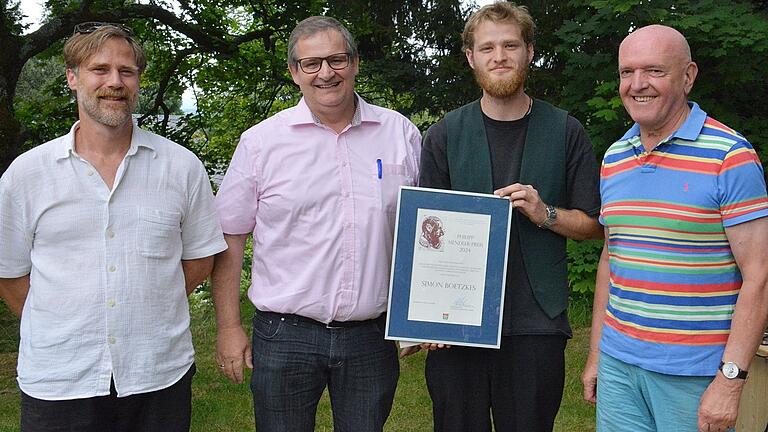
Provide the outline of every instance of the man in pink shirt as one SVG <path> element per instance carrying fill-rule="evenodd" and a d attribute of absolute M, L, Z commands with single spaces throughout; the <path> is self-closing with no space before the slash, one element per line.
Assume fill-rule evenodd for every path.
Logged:
<path fill-rule="evenodd" d="M 265 120 L 243 133 L 216 199 L 218 212 L 229 250 L 217 256 L 213 276 L 213 289 L 217 318 L 217 360 L 222 371 L 232 382 L 243 382 L 243 367 L 255 368 L 251 380 L 257 431 L 313 431 L 317 402 L 327 386 L 331 398 L 335 431 L 381 431 L 390 411 L 399 373 L 396 345 L 383 337 L 397 194 L 400 185 L 414 185 L 418 177 L 420 133 L 410 121 L 397 112 L 368 104 L 353 91 L 359 60 L 353 36 L 336 19 L 316 16 L 300 22 L 291 34 L 288 47 L 288 68 L 303 97 L 298 104 Z M 247 294 L 258 310 L 253 319 L 253 349 L 240 323 L 239 290 L 246 238 L 253 234 L 252 283 Z"/>

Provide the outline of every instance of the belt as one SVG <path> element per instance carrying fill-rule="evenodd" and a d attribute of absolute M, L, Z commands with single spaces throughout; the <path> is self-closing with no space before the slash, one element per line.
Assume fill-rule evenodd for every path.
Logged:
<path fill-rule="evenodd" d="M 350 328 L 382 322 L 386 321 L 386 314 L 384 313 L 375 318 L 367 320 L 349 321 L 332 321 L 327 324 L 304 316 L 293 314 L 286 314 L 266 311 L 262 311 L 257 309 L 255 313 L 262 316 L 280 320 L 293 325 L 300 323 L 305 323 L 330 329 L 337 328 Z"/>

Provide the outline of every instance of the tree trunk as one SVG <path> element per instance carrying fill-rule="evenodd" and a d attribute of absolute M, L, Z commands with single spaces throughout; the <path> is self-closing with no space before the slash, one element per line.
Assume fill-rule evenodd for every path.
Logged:
<path fill-rule="evenodd" d="M 21 147 L 20 138 L 20 129 L 19 124 L 5 100 L 1 100 L 0 110 L 0 176 L 7 169 L 12 161 L 19 155 Z"/>
<path fill-rule="evenodd" d="M 17 82 L 24 63 L 20 57 L 21 38 L 11 32 L 9 17 L 3 15 L 0 19 L 0 66 L 0 176 L 4 173 L 12 161 L 20 154 L 21 146 L 21 139 L 20 122 L 16 119 L 13 107 L 13 101 Z"/>

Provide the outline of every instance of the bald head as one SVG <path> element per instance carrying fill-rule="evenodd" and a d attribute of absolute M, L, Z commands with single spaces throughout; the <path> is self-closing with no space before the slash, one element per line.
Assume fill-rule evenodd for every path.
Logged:
<path fill-rule="evenodd" d="M 683 35 L 675 29 L 660 25 L 651 25 L 637 30 L 626 37 L 619 47 L 619 72 L 620 78 L 619 91 L 623 104 L 633 120 L 639 124 L 642 137 L 649 137 L 649 141 L 665 138 L 679 127 L 685 120 L 689 111 L 687 98 L 693 86 L 698 70 L 696 64 L 691 61 L 691 54 L 689 46 Z"/>
<path fill-rule="evenodd" d="M 674 57 L 683 63 L 689 63 L 692 59 L 690 47 L 686 39 L 680 32 L 673 28 L 662 25 L 650 25 L 638 29 L 627 36 L 622 42 L 619 49 L 620 55 L 623 47 L 630 45 L 639 44 L 653 47 L 660 53 L 665 53 Z"/>

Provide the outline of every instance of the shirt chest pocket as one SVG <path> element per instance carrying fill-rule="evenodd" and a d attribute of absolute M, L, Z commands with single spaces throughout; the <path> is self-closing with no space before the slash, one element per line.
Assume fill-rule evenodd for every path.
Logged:
<path fill-rule="evenodd" d="M 180 227 L 181 215 L 176 212 L 153 208 L 141 207 L 139 211 L 136 242 L 138 253 L 145 258 L 167 258 L 171 257 L 179 246 L 181 228 Z"/>
<path fill-rule="evenodd" d="M 380 206 L 381 210 L 391 213 L 395 212 L 397 207 L 397 203 L 400 186 L 412 186 L 414 183 L 414 179 L 408 175 L 405 164 L 384 164 L 384 162 L 374 175 L 374 180 L 375 196 L 379 198 Z"/>

